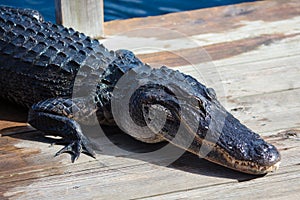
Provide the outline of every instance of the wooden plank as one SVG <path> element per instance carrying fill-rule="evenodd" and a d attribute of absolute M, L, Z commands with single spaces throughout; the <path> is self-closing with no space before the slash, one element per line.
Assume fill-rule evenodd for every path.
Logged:
<path fill-rule="evenodd" d="M 300 187 L 300 177 L 299 173 L 300 167 L 296 165 L 292 168 L 287 168 L 287 171 L 284 173 L 272 176 L 273 178 L 267 177 L 246 182 L 226 184 L 215 185 L 209 189 L 205 188 L 197 188 L 189 190 L 172 193 L 170 193 L 163 195 L 159 195 L 156 197 L 142 198 L 147 200 L 164 199 L 218 199 L 222 196 L 222 199 L 236 199 L 240 198 L 247 199 L 300 199 L 300 194 L 296 192 Z M 285 183 L 288 178 L 289 182 L 288 186 L 284 187 L 282 186 L 287 184 Z"/>
<path fill-rule="evenodd" d="M 199 46 L 194 48 L 184 48 L 184 47 L 179 50 L 169 50 L 151 53 L 147 52 L 146 54 L 139 54 L 139 56 L 144 62 L 151 63 L 154 59 L 158 59 L 161 63 L 165 63 L 166 66 L 183 66 L 193 64 L 204 63 L 210 61 L 220 60 L 233 57 L 250 52 L 254 51 L 261 48 L 265 46 L 272 46 L 272 44 L 277 44 L 282 40 L 289 38 L 295 38 L 300 34 L 299 31 L 295 34 L 287 35 L 275 34 L 265 35 L 261 35 L 257 37 L 251 38 L 247 38 L 239 40 L 233 40 L 229 42 L 220 42 L 220 43 L 203 46 Z M 297 54 L 295 50 L 291 49 L 290 53 Z M 300 23 L 300 18 L 297 18 L 297 23 Z M 172 42 L 176 42 L 180 44 L 180 41 L 176 41 L 172 40 Z M 220 49 L 224 49 L 224 51 L 220 51 Z M 151 44 L 148 45 L 153 48 Z M 187 59 L 181 59 L 183 58 L 189 58 Z M 276 51 L 273 53 L 277 53 Z"/>
<path fill-rule="evenodd" d="M 299 128 L 300 124 L 298 120 L 300 116 L 300 106 L 299 102 L 294 101 L 299 97 L 300 91 L 299 89 L 295 90 L 289 90 L 284 92 L 278 93 L 272 93 L 261 95 L 253 96 L 245 98 L 238 98 L 234 100 L 229 104 L 232 115 L 233 114 L 244 123 L 252 129 L 259 132 L 262 135 L 268 135 L 283 130 L 287 130 L 295 128 Z"/>
<path fill-rule="evenodd" d="M 106 35 L 117 35 L 121 33 L 126 33 L 136 29 L 140 29 L 152 27 L 162 27 L 167 29 L 174 30 L 173 34 L 163 32 L 149 33 L 149 36 L 159 38 L 163 40 L 168 40 L 179 37 L 177 31 L 184 36 L 205 35 L 209 35 L 213 33 L 221 33 L 223 38 L 229 30 L 236 29 L 242 26 L 244 22 L 250 21 L 273 22 L 284 20 L 288 20 L 297 16 L 299 16 L 300 9 L 298 0 L 293 0 L 285 1 L 284 5 L 282 5 L 282 1 L 278 0 L 267 0 L 253 3 L 245 3 L 236 5 L 216 7 L 212 8 L 169 14 L 160 16 L 151 17 L 147 17 L 147 20 L 142 18 L 138 18 L 127 20 L 124 24 L 122 20 L 118 21 L 113 21 L 105 23 Z M 265 29 L 265 27 L 257 24 L 252 27 L 255 31 L 251 32 L 249 28 L 248 35 L 256 34 L 255 33 L 256 29 Z M 212 35 L 211 40 L 218 39 Z"/>
<path fill-rule="evenodd" d="M 113 199 L 122 198 L 126 191 L 126 199 L 145 197 L 154 195 L 165 199 L 165 195 L 181 195 L 182 191 L 192 191 L 196 193 L 188 196 L 191 197 L 201 195 L 204 190 L 215 193 L 216 187 L 222 193 L 227 191 L 227 187 L 232 188 L 237 188 L 245 181 L 246 185 L 255 185 L 260 186 L 264 185 L 266 188 L 260 191 L 259 195 L 268 195 L 269 190 L 274 186 L 279 187 L 276 183 L 280 180 L 280 184 L 288 178 L 300 178 L 296 175 L 299 168 L 299 158 L 300 154 L 298 143 L 292 140 L 292 138 L 286 138 L 281 135 L 269 138 L 281 148 L 283 159 L 283 164 L 282 169 L 275 173 L 262 178 L 251 180 L 253 177 L 224 168 L 199 159 L 195 156 L 190 154 L 186 154 L 169 167 L 161 166 L 137 160 L 133 160 L 126 158 L 122 158 L 114 159 L 108 156 L 104 156 L 98 161 L 82 162 L 82 160 L 74 166 L 70 165 L 45 168 L 40 171 L 32 171 L 33 175 L 39 175 L 35 180 L 25 179 L 7 179 L 9 181 L 4 183 L 8 186 L 18 182 L 19 186 L 6 191 L 5 196 L 11 196 L 20 195 L 20 199 L 38 199 L 42 197 L 54 198 L 58 199 L 71 197 L 77 199 L 84 198 L 91 198 L 104 199 L 111 198 Z M 294 191 L 294 186 L 287 190 Z M 8 177 L 10 171 L 6 171 L 6 176 Z M 22 173 L 18 176 L 26 177 Z M 118 165 L 112 164 L 118 161 Z M 267 186 L 271 182 L 273 186 Z M 288 156 L 293 154 L 293 158 Z M 53 173 L 47 175 L 49 171 Z M 217 194 L 212 194 L 212 196 L 217 196 Z M 248 192 L 250 190 L 244 189 Z M 282 193 L 279 195 L 286 195 Z"/>
<path fill-rule="evenodd" d="M 100 38 L 104 35 L 104 30 L 103 26 L 104 22 L 103 0 L 71 0 L 73 1 L 65 0 L 55 0 L 56 12 L 56 20 L 58 24 L 61 24 L 67 27 L 71 27 L 76 30 L 84 33 L 92 37 L 96 38 Z"/>
<path fill-rule="evenodd" d="M 244 97 L 277 92 L 289 90 L 298 89 L 300 86 L 297 81 L 299 77 L 300 67 L 299 69 L 298 60 L 300 59 L 300 55 L 287 57 L 270 59 L 256 62 L 226 66 L 223 67 L 214 65 L 209 69 L 210 65 L 196 66 L 175 67 L 174 69 L 177 69 L 185 73 L 193 76 L 207 85 L 216 89 L 218 97 L 225 105 L 230 99 L 234 99 L 238 97 Z M 229 99 L 224 99 L 226 95 Z"/>

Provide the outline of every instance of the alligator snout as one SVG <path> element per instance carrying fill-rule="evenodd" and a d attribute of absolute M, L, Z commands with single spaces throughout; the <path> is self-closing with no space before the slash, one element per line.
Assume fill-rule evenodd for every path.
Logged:
<path fill-rule="evenodd" d="M 210 112 L 211 122 L 209 128 L 213 135 L 218 135 L 214 150 L 209 154 L 207 155 L 207 159 L 233 169 L 252 174 L 264 174 L 277 169 L 281 158 L 280 154 L 276 148 L 276 147 L 268 143 L 257 134 L 248 128 L 221 106 L 217 100 L 216 100 L 210 104 Z"/>
<path fill-rule="evenodd" d="M 251 157 L 255 158 L 254 159 L 259 165 L 264 166 L 271 166 L 277 163 L 280 159 L 280 155 L 276 147 L 271 144 L 267 143 L 263 140 L 256 144 L 255 143 L 257 142 L 252 142 L 254 147 L 252 153 Z"/>

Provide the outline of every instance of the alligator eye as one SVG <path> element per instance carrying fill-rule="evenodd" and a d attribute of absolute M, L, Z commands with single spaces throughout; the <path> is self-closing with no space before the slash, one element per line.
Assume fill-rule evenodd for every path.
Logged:
<path fill-rule="evenodd" d="M 217 98 L 215 90 L 212 88 L 207 88 L 206 91 L 207 94 L 210 99 L 216 99 Z"/>
<path fill-rule="evenodd" d="M 197 97 L 196 97 L 198 104 L 199 109 L 200 109 L 203 114 L 206 115 L 206 108 L 205 110 L 206 105 L 205 105 L 204 101 Z"/>

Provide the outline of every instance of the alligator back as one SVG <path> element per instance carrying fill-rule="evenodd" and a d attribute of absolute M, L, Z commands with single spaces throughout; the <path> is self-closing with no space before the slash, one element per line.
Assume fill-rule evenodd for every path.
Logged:
<path fill-rule="evenodd" d="M 108 65 L 115 57 L 114 52 L 110 52 L 106 49 L 96 40 L 91 39 L 83 34 L 59 25 L 53 24 L 49 22 L 44 22 L 40 14 L 36 11 L 25 9 L 15 9 L 7 7 L 0 7 L 0 97 L 28 107 L 37 102 L 46 99 L 59 96 L 64 97 L 68 97 L 72 95 L 72 90 L 75 78 L 80 68 L 81 77 L 85 77 L 92 71 L 96 71 L 101 75 Z"/>

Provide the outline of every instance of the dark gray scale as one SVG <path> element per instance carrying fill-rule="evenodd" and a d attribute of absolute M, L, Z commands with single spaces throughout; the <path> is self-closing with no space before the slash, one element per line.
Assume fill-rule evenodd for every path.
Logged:
<path fill-rule="evenodd" d="M 140 60 L 136 58 L 134 54 L 130 51 L 126 50 L 119 50 L 115 52 L 116 59 L 112 62 L 101 76 L 100 81 L 97 85 L 97 88 L 95 94 L 94 101 L 98 108 L 97 115 L 99 122 L 103 124 L 112 125 L 114 124 L 114 121 L 111 109 L 111 99 L 113 95 L 112 93 L 114 89 L 116 84 L 121 77 L 132 69 L 140 67 L 144 65 Z"/>
<path fill-rule="evenodd" d="M 62 96 L 71 97 L 76 74 L 83 65 L 86 77 L 94 71 L 98 71 L 98 77 L 101 75 L 113 58 L 113 54 L 109 53 L 99 42 L 73 30 L 47 22 L 43 21 L 41 16 L 37 11 L 8 8 L 1 8 L 2 14 L 0 18 L 1 27 L 0 40 L 1 57 L 0 60 L 0 69 L 6 73 L 1 73 L 0 80 L 2 93 L 0 95 L 5 98 L 12 100 L 20 104 L 24 104 L 28 107 L 34 103 L 51 97 Z"/>
<path fill-rule="evenodd" d="M 70 98 L 61 98 L 59 97 L 46 100 L 33 105 L 29 113 L 28 122 L 34 127 L 41 131 L 46 135 L 61 136 L 67 145 L 54 155 L 57 156 L 63 153 L 67 152 L 72 154 L 72 162 L 74 162 L 79 156 L 81 152 L 85 153 L 95 158 L 95 153 L 90 147 L 91 145 L 87 137 L 83 134 L 80 126 L 78 122 L 73 119 L 75 114 L 84 110 L 84 107 L 80 107 L 80 105 L 84 106 L 85 104 L 78 101 L 84 101 L 84 99 L 78 99 L 76 103 Z"/>

